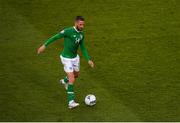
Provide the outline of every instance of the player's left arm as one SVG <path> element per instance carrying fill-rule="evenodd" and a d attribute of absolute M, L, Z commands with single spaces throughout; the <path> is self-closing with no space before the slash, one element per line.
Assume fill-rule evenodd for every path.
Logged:
<path fill-rule="evenodd" d="M 85 46 L 84 39 L 85 38 L 83 38 L 80 43 L 80 48 L 84 57 L 88 60 L 88 64 L 93 68 L 94 67 L 94 63 L 91 58 L 90 55 L 89 55 L 87 50 Z"/>

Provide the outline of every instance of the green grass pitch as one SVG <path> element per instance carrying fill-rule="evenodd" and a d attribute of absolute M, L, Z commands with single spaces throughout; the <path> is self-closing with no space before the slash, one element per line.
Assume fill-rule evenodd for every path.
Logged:
<path fill-rule="evenodd" d="M 180 121 L 180 26 L 180 0 L 20 0 L 0 0 L 0 98 L 0 121 Z M 73 25 L 73 20 L 76 15 L 83 15 L 86 20 L 85 34 L 86 38 L 86 46 L 96 65 L 94 69 L 90 68 L 80 52 L 81 60 L 81 74 L 75 83 L 76 100 L 81 103 L 79 108 L 71 110 L 67 109 L 66 93 L 63 87 L 59 85 L 58 81 L 65 76 L 62 66 L 59 59 L 59 53 L 62 49 L 63 45 L 63 40 L 58 41 L 48 47 L 46 51 L 37 57 L 36 51 L 39 46 L 49 37 L 55 34 L 65 28 Z M 84 97 L 90 93 L 95 94 L 97 98 L 97 104 L 93 107 L 87 107 L 84 103 Z"/>

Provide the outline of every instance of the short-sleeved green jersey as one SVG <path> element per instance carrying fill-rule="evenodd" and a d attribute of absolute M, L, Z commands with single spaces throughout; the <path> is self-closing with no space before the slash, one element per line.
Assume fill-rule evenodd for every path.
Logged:
<path fill-rule="evenodd" d="M 84 44 L 84 33 L 82 31 L 78 31 L 75 27 L 69 27 L 71 28 L 67 28 L 63 30 L 59 33 L 48 39 L 44 44 L 46 47 L 51 43 L 59 39 L 64 38 L 64 48 L 61 54 L 63 57 L 70 58 L 75 58 L 77 56 L 77 52 L 79 45 L 80 47 L 82 52 L 86 59 L 89 60 L 91 59 Z"/>

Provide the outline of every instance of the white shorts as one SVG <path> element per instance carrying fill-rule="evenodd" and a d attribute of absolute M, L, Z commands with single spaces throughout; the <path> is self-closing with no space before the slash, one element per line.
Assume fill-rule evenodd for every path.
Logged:
<path fill-rule="evenodd" d="M 60 54 L 61 61 L 64 66 L 64 70 L 66 73 L 69 72 L 75 72 L 73 71 L 79 72 L 80 68 L 80 59 L 78 54 L 75 58 L 66 58 L 61 55 Z"/>

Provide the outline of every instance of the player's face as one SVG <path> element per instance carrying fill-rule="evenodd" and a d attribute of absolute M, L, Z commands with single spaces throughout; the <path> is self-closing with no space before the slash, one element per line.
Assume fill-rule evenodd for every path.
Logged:
<path fill-rule="evenodd" d="M 75 24 L 76 28 L 80 31 L 82 31 L 84 27 L 84 23 L 85 25 L 84 21 L 79 21 L 81 20 L 75 22 Z"/>

